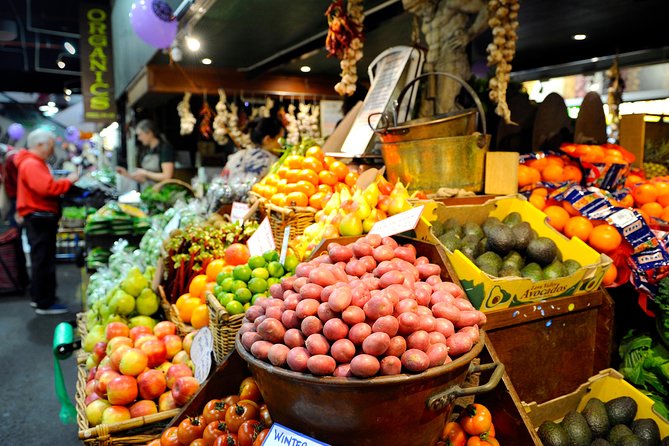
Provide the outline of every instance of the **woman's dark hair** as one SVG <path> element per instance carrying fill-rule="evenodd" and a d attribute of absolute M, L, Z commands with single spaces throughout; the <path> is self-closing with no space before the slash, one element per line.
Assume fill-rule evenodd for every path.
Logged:
<path fill-rule="evenodd" d="M 161 139 L 161 133 L 156 124 L 151 120 L 147 119 L 143 119 L 136 124 L 136 130 L 140 130 L 146 133 L 150 132 L 157 138 Z"/>
<path fill-rule="evenodd" d="M 257 144 L 262 144 L 264 137 L 267 136 L 274 138 L 279 135 L 281 131 L 284 127 L 281 121 L 275 117 L 266 117 L 249 124 L 251 128 L 251 141 Z"/>

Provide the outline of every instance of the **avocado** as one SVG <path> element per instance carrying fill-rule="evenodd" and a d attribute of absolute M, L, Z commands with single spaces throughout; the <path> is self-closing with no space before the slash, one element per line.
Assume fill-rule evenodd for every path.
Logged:
<path fill-rule="evenodd" d="M 543 270 L 543 276 L 545 280 L 555 279 L 566 276 L 566 270 L 562 262 L 556 260 L 547 266 Z"/>
<path fill-rule="evenodd" d="M 506 226 L 512 227 L 516 225 L 522 221 L 522 219 L 521 215 L 517 212 L 512 212 L 506 216 L 502 221 Z"/>
<path fill-rule="evenodd" d="M 465 244 L 469 244 L 476 245 L 480 239 L 480 238 L 473 234 L 468 234 L 468 236 L 465 232 L 465 236 L 462 239 L 462 243 Z"/>
<path fill-rule="evenodd" d="M 502 225 L 502 223 L 498 218 L 494 217 L 487 217 L 486 219 L 481 226 L 482 229 L 486 237 L 487 236 L 488 236 L 491 228 L 500 225 Z"/>
<path fill-rule="evenodd" d="M 439 237 L 439 241 L 450 251 L 453 252 L 461 247 L 462 243 L 459 237 L 452 232 L 448 232 L 450 233 L 446 233 Z"/>
<path fill-rule="evenodd" d="M 512 227 L 513 236 L 514 234 L 515 244 L 514 249 L 518 251 L 525 251 L 527 247 L 532 239 L 532 230 L 530 225 L 526 222 L 521 222 Z"/>
<path fill-rule="evenodd" d="M 611 446 L 611 444 L 606 440 L 602 438 L 597 438 L 599 439 L 595 439 L 590 445 L 591 446 Z"/>
<path fill-rule="evenodd" d="M 633 434 L 630 428 L 624 424 L 615 424 L 611 429 L 608 434 L 607 439 L 612 445 L 617 446 L 622 438 Z"/>
<path fill-rule="evenodd" d="M 618 441 L 617 446 L 646 446 L 651 443 L 647 443 L 636 435 L 632 434 L 633 435 L 628 435 L 623 437 Z M 653 443 L 654 446 L 658 443 Z"/>
<path fill-rule="evenodd" d="M 500 277 L 522 277 L 522 275 L 519 269 L 515 267 L 510 265 L 505 265 L 507 266 L 502 266 L 498 273 L 499 278 Z"/>
<path fill-rule="evenodd" d="M 605 404 L 610 423 L 613 425 L 621 424 L 630 425 L 636 416 L 637 408 L 637 402 L 632 398 L 627 396 L 623 396 L 610 400 Z"/>
<path fill-rule="evenodd" d="M 581 412 L 590 428 L 594 437 L 604 437 L 610 429 L 610 425 L 606 408 L 603 402 L 597 398 L 591 398 Z"/>
<path fill-rule="evenodd" d="M 583 415 L 573 410 L 565 416 L 560 424 L 568 432 L 571 446 L 590 446 L 592 439 L 592 434 L 588 425 Z"/>
<path fill-rule="evenodd" d="M 487 237 L 483 237 L 478 243 L 477 247 L 477 251 L 479 254 L 480 255 L 486 252 L 487 242 Z"/>
<path fill-rule="evenodd" d="M 660 433 L 659 428 L 655 420 L 647 418 L 635 420 L 632 424 L 632 430 L 634 434 L 644 441 L 647 446 L 652 446 L 656 445 L 660 443 Z"/>
<path fill-rule="evenodd" d="M 663 438 L 660 446 L 669 446 L 669 436 L 668 436 L 664 438 Z"/>
<path fill-rule="evenodd" d="M 578 261 L 571 259 L 569 259 L 563 262 L 566 271 L 566 275 L 568 276 L 574 273 L 582 267 L 582 266 Z"/>
<path fill-rule="evenodd" d="M 434 221 L 433 223 L 432 221 L 432 226 L 431 230 L 433 235 L 438 238 L 439 237 L 443 234 L 444 234 L 445 230 L 443 223 L 439 221 Z"/>
<path fill-rule="evenodd" d="M 453 218 L 450 218 L 443 222 L 444 232 L 449 232 L 447 231 L 454 230 L 461 231 L 462 229 L 460 224 L 457 220 Z"/>
<path fill-rule="evenodd" d="M 528 260 L 532 262 L 535 262 L 543 266 L 547 266 L 555 260 L 558 250 L 556 244 L 550 239 L 543 236 L 529 242 L 526 252 Z"/>
<path fill-rule="evenodd" d="M 547 421 L 542 423 L 537 432 L 544 446 L 569 446 L 570 442 L 568 432 L 560 425 L 551 421 Z"/>
<path fill-rule="evenodd" d="M 543 275 L 542 271 L 541 266 L 536 263 L 529 263 L 525 267 L 521 269 L 521 276 L 526 278 L 530 278 L 534 282 L 543 280 Z"/>
<path fill-rule="evenodd" d="M 477 256 L 477 245 L 465 244 L 464 244 L 459 248 L 461 252 L 473 262 L 474 262 Z"/>
<path fill-rule="evenodd" d="M 477 237 L 477 241 L 481 239 L 484 235 L 483 231 L 479 225 L 473 222 L 466 222 L 463 226 L 463 232 L 465 236 L 475 236 Z"/>
<path fill-rule="evenodd" d="M 475 259 L 475 263 L 479 268 L 490 275 L 497 276 L 502 265 L 502 260 L 500 256 L 493 252 L 489 251 L 484 253 Z"/>
<path fill-rule="evenodd" d="M 525 262 L 523 258 L 517 251 L 512 251 L 504 257 L 502 267 L 511 266 L 519 270 L 525 266 Z"/>
<path fill-rule="evenodd" d="M 499 225 L 490 229 L 488 236 L 487 246 L 489 250 L 493 251 L 498 254 L 503 256 L 510 252 L 515 247 L 515 241 L 512 229 L 505 225 Z"/>

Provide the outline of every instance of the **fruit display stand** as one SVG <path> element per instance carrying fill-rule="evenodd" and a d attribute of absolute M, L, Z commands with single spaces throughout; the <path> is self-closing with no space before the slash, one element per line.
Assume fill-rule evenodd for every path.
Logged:
<path fill-rule="evenodd" d="M 222 363 L 226 356 L 234 350 L 235 340 L 235 336 L 242 324 L 244 318 L 244 314 L 230 315 L 216 297 L 211 293 L 206 293 L 207 297 L 207 303 L 209 310 L 209 327 L 212 333 L 214 340 L 214 352 L 216 363 Z"/>
<path fill-rule="evenodd" d="M 191 325 L 185 323 L 180 317 L 179 312 L 175 304 L 170 304 L 166 296 L 163 286 L 159 284 L 157 293 L 160 297 L 161 303 L 161 307 L 165 315 L 166 319 L 174 323 L 177 327 L 179 335 L 183 336 L 195 330 Z"/>
<path fill-rule="evenodd" d="M 285 228 L 290 226 L 290 242 L 304 233 L 305 228 L 314 223 L 317 210 L 311 207 L 291 206 L 277 206 L 265 198 L 257 196 L 260 212 L 268 218 L 269 220 L 275 242 L 280 247 L 283 241 Z"/>

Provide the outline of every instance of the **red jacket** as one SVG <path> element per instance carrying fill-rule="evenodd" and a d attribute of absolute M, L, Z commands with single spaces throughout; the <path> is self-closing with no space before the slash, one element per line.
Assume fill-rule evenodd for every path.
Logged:
<path fill-rule="evenodd" d="M 22 217 L 34 212 L 48 212 L 59 213 L 59 196 L 68 191 L 72 185 L 71 181 L 66 179 L 56 180 L 53 177 L 45 161 L 35 154 L 27 150 L 21 150 L 14 156 L 14 162 L 18 168 L 17 209 L 18 213 Z"/>

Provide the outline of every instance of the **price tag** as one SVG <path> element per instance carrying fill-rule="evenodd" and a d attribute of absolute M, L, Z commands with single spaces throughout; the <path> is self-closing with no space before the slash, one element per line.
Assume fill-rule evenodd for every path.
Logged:
<path fill-rule="evenodd" d="M 276 247 L 271 228 L 268 218 L 265 218 L 259 226 L 254 234 L 248 239 L 247 244 L 251 256 L 261 255 L 268 251 L 275 250 Z"/>
<path fill-rule="evenodd" d="M 167 236 L 174 230 L 179 228 L 180 220 L 181 217 L 180 212 L 176 212 L 172 219 L 168 222 L 164 229 L 163 233 Z"/>
<path fill-rule="evenodd" d="M 378 222 L 374 225 L 369 233 L 372 234 L 377 234 L 383 237 L 395 235 L 406 231 L 413 230 L 416 226 L 425 207 L 422 205 L 396 215 L 387 218 Z"/>
<path fill-rule="evenodd" d="M 289 225 L 285 228 L 284 232 L 282 245 L 280 255 L 280 260 L 279 260 L 282 265 L 284 264 L 286 259 L 289 241 L 291 227 Z"/>
<path fill-rule="evenodd" d="M 207 378 L 211 369 L 213 348 L 213 337 L 209 327 L 204 327 L 199 329 L 193 340 L 190 351 L 192 360 L 195 366 L 195 378 L 202 384 Z"/>
<path fill-rule="evenodd" d="M 263 446 L 329 446 L 328 444 L 319 441 L 305 435 L 292 430 L 278 423 L 274 422 L 271 427 L 266 438 L 263 443 Z"/>
<path fill-rule="evenodd" d="M 250 208 L 249 208 L 248 204 L 239 202 L 233 202 L 230 216 L 233 223 L 238 221 L 242 221 L 247 214 Z"/>

